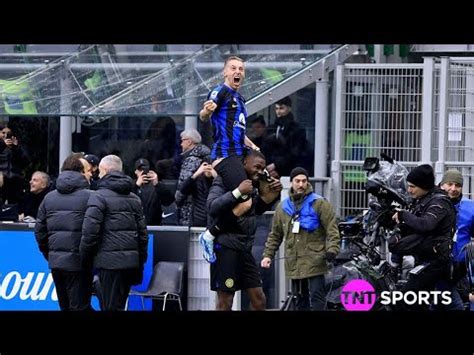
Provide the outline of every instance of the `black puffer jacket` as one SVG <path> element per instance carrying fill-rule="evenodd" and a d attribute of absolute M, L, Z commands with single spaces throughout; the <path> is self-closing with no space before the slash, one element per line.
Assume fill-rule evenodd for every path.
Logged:
<path fill-rule="evenodd" d="M 134 182 L 132 191 L 140 198 L 145 216 L 146 225 L 161 225 L 162 219 L 162 211 L 163 213 L 162 205 L 168 206 L 174 202 L 174 196 L 162 182 L 160 182 L 155 186 L 151 183 L 147 183 L 139 187 Z"/>
<path fill-rule="evenodd" d="M 401 227 L 404 235 L 415 234 L 420 235 L 423 239 L 420 246 L 417 249 L 417 256 L 423 261 L 428 261 L 436 259 L 441 259 L 446 262 L 449 257 L 452 239 L 454 234 L 456 223 L 456 213 L 447 193 L 436 187 L 427 192 L 429 193 L 415 202 L 410 212 L 404 211 L 399 211 L 399 219 L 402 223 Z"/>
<path fill-rule="evenodd" d="M 85 213 L 90 195 L 89 184 L 83 175 L 78 172 L 72 171 L 64 171 L 59 176 L 56 183 L 56 189 L 47 194 L 39 208 L 35 228 L 35 234 L 40 250 L 48 261 L 50 269 L 56 269 L 68 271 L 81 271 L 81 265 L 79 251 L 79 246 L 82 234 L 82 227 Z"/>
<path fill-rule="evenodd" d="M 103 177 L 98 184 L 98 189 L 89 200 L 83 226 L 83 235 L 80 246 L 80 252 L 83 263 L 90 265 L 93 259 L 94 267 L 102 269 L 117 270 L 141 268 L 146 260 L 148 239 L 145 220 L 140 199 L 132 192 L 133 180 L 129 177 L 120 172 L 111 172 Z"/>
<path fill-rule="evenodd" d="M 235 217 L 231 211 L 238 203 L 232 192 L 227 190 L 224 185 L 221 177 L 217 175 L 212 185 L 207 200 L 207 206 L 210 218 L 209 219 L 208 227 L 213 225 L 217 221 L 222 233 L 216 237 L 216 242 L 233 249 L 240 250 L 251 251 L 254 241 L 257 224 L 256 215 L 262 214 L 267 210 L 271 208 L 271 204 L 267 205 L 257 194 L 256 188 L 252 194 L 252 206 L 249 211 L 240 217 Z"/>

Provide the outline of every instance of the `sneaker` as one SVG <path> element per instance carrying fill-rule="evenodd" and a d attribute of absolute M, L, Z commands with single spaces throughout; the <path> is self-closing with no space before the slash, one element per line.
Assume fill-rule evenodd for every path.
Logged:
<path fill-rule="evenodd" d="M 199 235 L 199 242 L 202 248 L 203 252 L 203 256 L 206 261 L 210 263 L 214 263 L 216 260 L 216 256 L 213 249 L 213 241 L 207 241 L 204 237 L 204 232 Z"/>

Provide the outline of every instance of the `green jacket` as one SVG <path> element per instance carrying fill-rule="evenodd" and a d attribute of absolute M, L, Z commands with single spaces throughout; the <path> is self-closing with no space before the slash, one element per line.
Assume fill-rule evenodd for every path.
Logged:
<path fill-rule="evenodd" d="M 323 198 L 314 201 L 312 206 L 318 215 L 320 220 L 320 227 L 311 233 L 302 229 L 296 234 L 292 233 L 292 228 L 291 217 L 282 208 L 282 202 L 280 202 L 275 211 L 272 226 L 272 230 L 267 239 L 262 257 L 274 258 L 275 254 L 284 238 L 285 240 L 285 264 L 286 276 L 291 279 L 301 279 L 324 274 L 328 271 L 325 255 L 326 252 L 330 251 L 338 254 L 340 247 L 340 237 L 334 211 L 330 203 Z M 309 183 L 305 192 L 305 196 L 312 192 L 312 188 Z M 290 189 L 290 197 L 294 203 L 294 194 L 292 189 Z M 301 205 L 296 204 L 297 208 Z M 303 199 L 298 202 L 302 203 Z"/>

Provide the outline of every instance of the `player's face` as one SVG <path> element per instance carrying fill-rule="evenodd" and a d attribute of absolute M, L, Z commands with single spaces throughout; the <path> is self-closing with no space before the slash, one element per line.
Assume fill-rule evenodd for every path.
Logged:
<path fill-rule="evenodd" d="M 238 90 L 242 84 L 243 80 L 245 76 L 245 70 L 243 62 L 235 59 L 231 59 L 226 65 L 224 69 L 224 79 L 226 84 L 234 90 Z"/>

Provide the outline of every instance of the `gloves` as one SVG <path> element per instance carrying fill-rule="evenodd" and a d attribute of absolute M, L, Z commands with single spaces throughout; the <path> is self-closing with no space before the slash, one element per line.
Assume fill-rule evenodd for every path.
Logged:
<path fill-rule="evenodd" d="M 328 251 L 327 253 L 326 251 L 325 257 L 326 255 L 326 260 L 329 262 L 335 261 L 333 260 L 336 258 L 336 254 L 333 252 Z"/>

